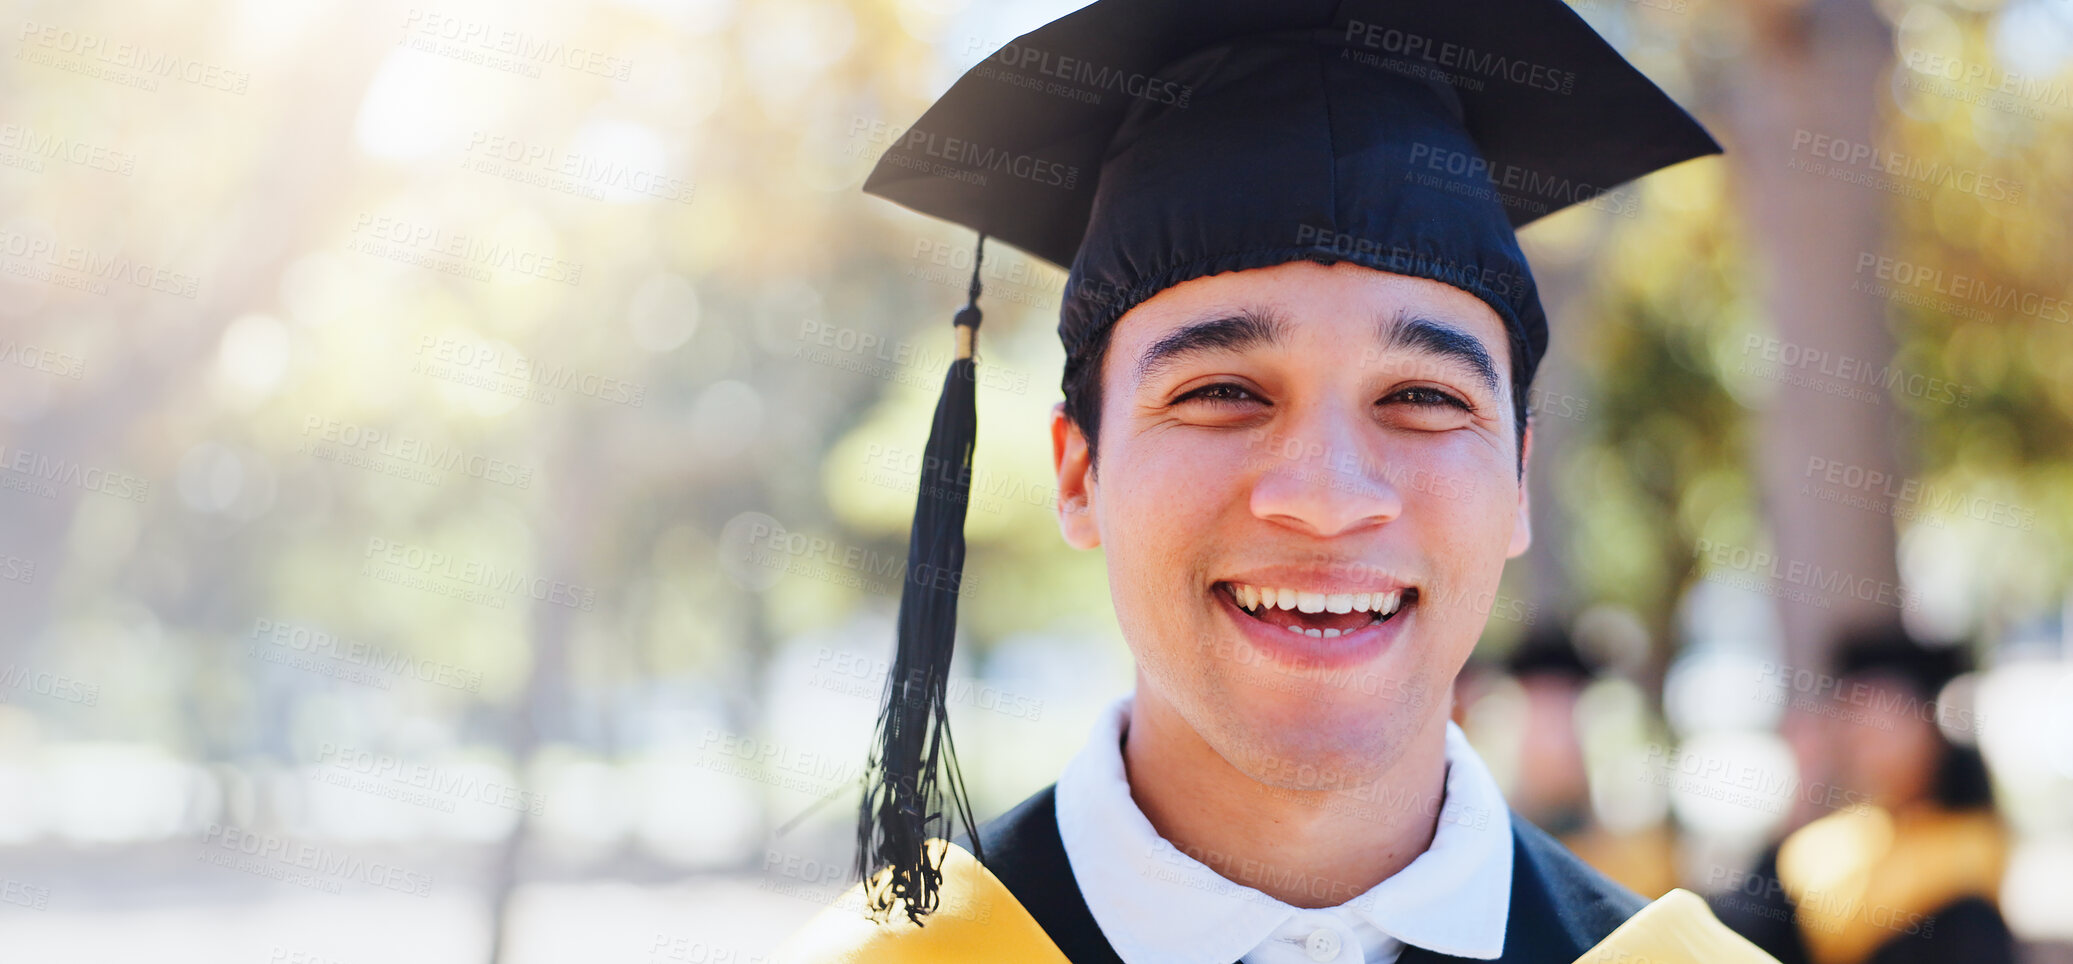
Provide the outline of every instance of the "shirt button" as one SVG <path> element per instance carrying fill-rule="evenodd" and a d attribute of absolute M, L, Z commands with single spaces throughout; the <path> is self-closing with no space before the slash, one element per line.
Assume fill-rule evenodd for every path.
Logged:
<path fill-rule="evenodd" d="M 1332 961 L 1338 958 L 1342 946 L 1340 937 L 1335 931 L 1325 928 L 1320 928 L 1312 931 L 1305 942 L 1306 955 L 1313 961 L 1322 963 Z"/>

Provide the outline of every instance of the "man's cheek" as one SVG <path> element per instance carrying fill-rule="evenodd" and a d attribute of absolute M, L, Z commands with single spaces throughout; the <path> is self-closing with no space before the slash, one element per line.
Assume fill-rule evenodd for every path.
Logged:
<path fill-rule="evenodd" d="M 1421 470 L 1413 488 L 1419 509 L 1433 518 L 1445 520 L 1444 531 L 1453 535 L 1448 550 L 1477 557 L 1489 551 L 1505 557 L 1517 522 L 1520 487 L 1515 467 L 1507 462 L 1498 472 L 1485 460 L 1475 460 L 1465 464 L 1449 461 Z"/>

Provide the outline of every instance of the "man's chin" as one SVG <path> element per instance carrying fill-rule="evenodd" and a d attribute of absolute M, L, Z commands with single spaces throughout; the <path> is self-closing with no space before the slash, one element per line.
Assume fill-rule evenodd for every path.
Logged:
<path fill-rule="evenodd" d="M 1243 682 L 1229 688 L 1215 727 L 1223 732 L 1203 734 L 1233 766 L 1264 785 L 1291 790 L 1346 790 L 1366 785 L 1387 775 L 1428 728 L 1434 715 L 1428 700 L 1376 701 L 1382 698 L 1363 694 L 1355 701 L 1337 689 L 1292 691 L 1284 685 L 1256 690 Z M 1383 692 L 1419 693 L 1418 689 L 1407 686 Z"/>

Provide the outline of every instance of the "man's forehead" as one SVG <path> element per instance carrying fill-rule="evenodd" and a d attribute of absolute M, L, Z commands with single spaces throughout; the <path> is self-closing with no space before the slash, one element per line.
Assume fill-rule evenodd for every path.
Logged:
<path fill-rule="evenodd" d="M 1508 362 L 1509 341 L 1503 321 L 1477 296 L 1441 282 L 1391 273 L 1345 262 L 1327 266 L 1304 260 L 1267 267 L 1205 276 L 1165 289 L 1124 315 L 1112 333 L 1112 355 L 1123 358 L 1122 372 L 1137 384 L 1192 356 L 1287 350 L 1305 342 L 1319 342 L 1337 351 L 1348 364 L 1404 366 L 1422 359 L 1481 356 L 1491 373 Z"/>
<path fill-rule="evenodd" d="M 1158 291 L 1120 317 L 1118 331 L 1125 321 L 1137 320 L 1141 338 L 1152 337 L 1148 332 L 1174 327 L 1220 310 L 1231 313 L 1254 307 L 1293 317 L 1294 321 L 1311 321 L 1327 313 L 1359 312 L 1364 318 L 1389 315 L 1401 310 L 1477 329 L 1480 335 L 1485 327 L 1501 335 L 1505 323 L 1481 297 L 1444 282 L 1386 271 L 1346 261 L 1327 264 L 1297 259 L 1273 265 L 1194 278 Z"/>

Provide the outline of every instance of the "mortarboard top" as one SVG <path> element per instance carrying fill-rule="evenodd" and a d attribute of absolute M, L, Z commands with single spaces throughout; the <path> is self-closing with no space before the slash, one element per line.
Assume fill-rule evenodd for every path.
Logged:
<path fill-rule="evenodd" d="M 969 70 L 885 152 L 863 190 L 1008 243 L 1071 272 L 1060 327 L 1070 362 L 1133 304 L 1189 277 L 1304 258 L 1344 260 L 1446 282 L 1484 297 L 1528 347 L 1527 372 L 1545 348 L 1545 323 L 1509 230 L 1667 165 L 1720 150 L 1702 127 L 1559 0 L 1368 2 L 1321 0 L 1102 0 L 1023 35 Z"/>
<path fill-rule="evenodd" d="M 1300 260 L 1341 261 L 1451 284 L 1489 303 L 1510 332 L 1515 384 L 1524 387 L 1546 346 L 1546 321 L 1513 229 L 1663 166 L 1720 150 L 1704 129 L 1559 0 L 1102 0 L 1015 39 L 968 71 L 881 156 L 863 190 L 979 232 L 1012 245 L 1069 270 L 1059 323 L 1068 380 L 1126 311 L 1164 289 L 1197 277 Z M 975 421 L 972 389 L 980 257 L 975 257 L 970 299 L 953 323 L 958 346 L 931 429 L 917 501 L 895 651 L 860 813 L 858 871 L 892 869 L 870 896 L 875 913 L 901 902 L 916 921 L 934 907 L 939 875 L 922 844 L 948 827 L 947 802 L 970 830 L 972 817 L 956 769 L 945 705 Z"/>

